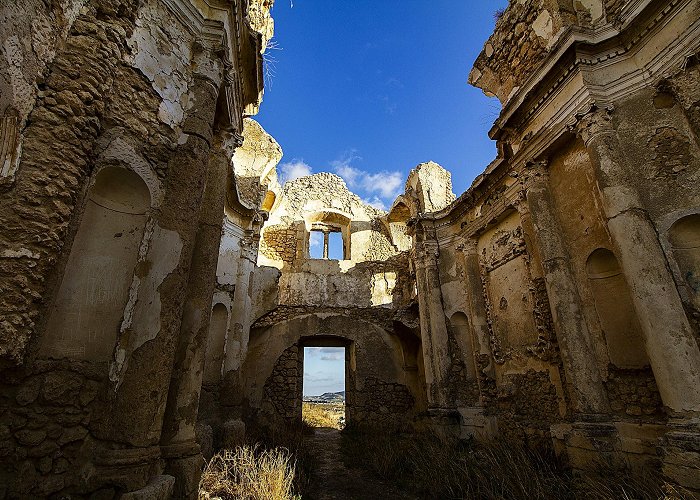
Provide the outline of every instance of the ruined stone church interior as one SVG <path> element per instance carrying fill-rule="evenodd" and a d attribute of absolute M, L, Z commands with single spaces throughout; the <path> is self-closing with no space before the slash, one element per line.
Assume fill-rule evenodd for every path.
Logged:
<path fill-rule="evenodd" d="M 246 443 L 262 427 L 281 437 L 301 423 L 304 347 L 343 347 L 345 367 L 345 421 L 348 428 L 420 434 L 477 448 L 503 442 L 548 452 L 573 478 L 595 475 L 601 464 L 657 477 L 674 492 L 665 498 L 692 498 L 700 489 L 700 0 L 510 0 L 468 75 L 468 83 L 499 99 L 500 110 L 487 135 L 497 143 L 497 154 L 465 192 L 454 194 L 449 170 L 418 157 L 401 193 L 385 211 L 369 205 L 335 173 L 318 173 L 283 182 L 277 175 L 283 148 L 254 118 L 263 103 L 265 52 L 273 35 L 272 0 L 1 0 L 0 11 L 0 500 L 35 498 L 72 499 L 265 498 L 201 492 L 202 473 L 215 455 Z M 302 494 L 302 498 L 449 498 L 422 494 L 390 496 Z M 311 258 L 312 238 L 321 241 L 322 255 Z M 335 258 L 329 254 L 330 241 L 340 242 Z M 463 493 L 450 498 L 498 498 Z"/>

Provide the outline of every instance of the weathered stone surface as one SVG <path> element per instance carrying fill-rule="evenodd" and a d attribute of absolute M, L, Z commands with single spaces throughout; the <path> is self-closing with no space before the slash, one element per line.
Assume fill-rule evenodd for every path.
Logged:
<path fill-rule="evenodd" d="M 230 162 L 243 130 L 243 115 L 259 105 L 262 89 L 262 52 L 272 34 L 271 2 L 230 2 L 209 11 L 196 2 L 120 1 L 85 0 L 50 2 L 24 0 L 0 7 L 0 222 L 0 331 L 0 359 L 2 407 L 0 418 L 0 451 L 4 457 L 0 471 L 3 497 L 107 496 L 140 489 L 162 472 L 159 445 L 179 333 L 198 323 L 184 313 L 188 287 L 199 290 L 188 278 L 190 269 L 212 268 L 202 314 L 208 316 L 221 222 L 225 209 L 225 190 L 237 182 Z M 204 187 L 210 155 L 226 158 L 217 176 L 219 196 L 205 197 Z M 195 422 L 200 382 L 192 393 L 185 383 L 177 392 L 194 401 L 189 415 L 175 414 L 184 428 Z M 203 254 L 195 252 L 200 218 L 214 241 Z M 186 447 L 170 447 L 174 459 L 192 452 Z M 220 130 L 233 140 L 217 142 Z M 157 494 L 168 498 L 171 486 Z M 141 497 L 154 498 L 150 488 Z M 202 343 L 190 347 L 203 353 Z"/>
<path fill-rule="evenodd" d="M 245 441 L 245 423 L 237 419 L 226 421 L 223 425 L 223 429 L 222 447 L 226 449 L 234 449 L 238 446 L 241 446 Z"/>
<path fill-rule="evenodd" d="M 175 483 L 175 477 L 166 475 L 161 475 L 153 478 L 150 483 L 140 490 L 124 493 L 120 498 L 127 500 L 167 500 L 171 497 Z"/>
<path fill-rule="evenodd" d="M 282 426 L 300 419 L 304 347 L 345 348 L 347 422 L 388 427 L 430 427 L 438 433 L 486 438 L 496 434 L 538 445 L 552 444 L 578 470 L 607 459 L 660 467 L 666 478 L 696 490 L 700 454 L 700 190 L 700 43 L 696 36 L 698 2 L 603 0 L 512 0 L 477 59 L 468 80 L 505 105 L 489 134 L 497 141 L 498 156 L 462 195 L 455 199 L 449 172 L 434 162 L 420 163 L 408 176 L 404 191 L 385 213 L 361 201 L 336 174 L 322 173 L 279 184 L 276 169 L 282 147 L 249 116 L 259 107 L 263 86 L 262 54 L 272 36 L 271 0 L 221 2 L 204 8 L 200 1 L 20 0 L 0 9 L 0 457 L 0 497 L 195 498 L 203 456 L 244 443 L 246 424 Z M 331 238 L 340 237 L 339 260 L 329 259 Z"/>

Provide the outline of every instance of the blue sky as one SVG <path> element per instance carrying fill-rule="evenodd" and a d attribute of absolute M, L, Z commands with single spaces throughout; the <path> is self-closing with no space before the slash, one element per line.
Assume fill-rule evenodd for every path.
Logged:
<path fill-rule="evenodd" d="M 274 43 L 279 48 L 267 50 L 271 71 L 261 111 L 256 118 L 281 145 L 285 155 L 278 170 L 284 179 L 314 172 L 329 171 L 342 175 L 352 190 L 378 207 L 389 206 L 403 187 L 408 172 L 419 163 L 430 160 L 436 161 L 452 172 L 455 193 L 460 195 L 495 156 L 495 146 L 486 134 L 500 109 L 499 103 L 466 83 L 471 66 L 493 29 L 495 10 L 507 6 L 507 1 L 429 0 L 276 0 L 273 12 L 276 24 Z"/>
<path fill-rule="evenodd" d="M 304 347 L 304 375 L 303 392 L 304 396 L 317 396 L 327 392 L 337 392 L 345 390 L 345 361 L 345 352 L 344 348 L 328 347 Z"/>

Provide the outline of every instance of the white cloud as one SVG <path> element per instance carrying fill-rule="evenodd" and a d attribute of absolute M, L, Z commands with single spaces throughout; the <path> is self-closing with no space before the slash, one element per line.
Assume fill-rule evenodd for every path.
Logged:
<path fill-rule="evenodd" d="M 343 353 L 335 353 L 333 354 L 328 354 L 321 356 L 320 360 L 327 361 L 339 361 L 344 360 L 344 356 Z"/>
<path fill-rule="evenodd" d="M 340 348 L 334 347 L 324 347 L 319 349 L 319 353 L 321 354 L 321 360 L 328 361 L 335 361 L 344 360 L 345 354 L 345 349 L 341 347 Z"/>
<path fill-rule="evenodd" d="M 282 185 L 288 181 L 290 181 L 305 176 L 312 175 L 312 168 L 301 159 L 294 159 L 289 162 L 281 163 L 278 168 L 280 181 Z"/>
<path fill-rule="evenodd" d="M 364 189 L 370 193 L 377 193 L 383 198 L 392 200 L 399 195 L 403 182 L 403 177 L 401 173 L 396 171 L 393 172 L 383 171 L 376 173 L 370 173 L 364 172 L 362 183 Z"/>
<path fill-rule="evenodd" d="M 385 211 L 387 210 L 387 206 L 386 203 L 376 196 L 371 197 L 373 198 L 363 198 L 362 201 L 367 204 L 377 209 Z"/>
<path fill-rule="evenodd" d="M 386 205 L 386 201 L 392 201 L 400 194 L 403 183 L 403 175 L 397 171 L 383 171 L 376 173 L 372 173 L 352 166 L 352 162 L 361 159 L 356 150 L 350 150 L 343 155 L 337 160 L 330 163 L 334 171 L 345 180 L 349 188 L 359 190 L 368 195 L 376 194 L 367 202 L 378 209 L 380 204 L 385 210 Z"/>
<path fill-rule="evenodd" d="M 314 247 L 321 246 L 323 242 L 323 240 L 320 232 L 318 231 L 311 231 L 310 234 L 309 243 L 310 241 L 310 246 Z"/>
<path fill-rule="evenodd" d="M 307 348 L 305 352 L 309 356 L 314 357 L 318 357 L 324 361 L 335 361 L 344 360 L 345 356 L 345 349 L 341 347 L 323 347 L 319 348 Z"/>

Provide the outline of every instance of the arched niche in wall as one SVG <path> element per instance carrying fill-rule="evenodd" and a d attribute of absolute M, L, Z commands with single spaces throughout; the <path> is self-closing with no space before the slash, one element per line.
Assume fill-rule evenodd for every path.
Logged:
<path fill-rule="evenodd" d="M 472 346 L 469 320 L 465 313 L 458 311 L 449 318 L 449 324 L 451 332 L 462 351 L 462 356 L 465 364 L 467 376 L 469 380 L 475 379 L 475 371 L 473 351 Z"/>
<path fill-rule="evenodd" d="M 686 294 L 693 308 L 700 311 L 700 214 L 694 214 L 682 218 L 675 222 L 668 231 L 668 237 L 676 263 L 685 287 Z"/>
<path fill-rule="evenodd" d="M 213 384 L 218 383 L 221 377 L 222 367 L 224 356 L 224 349 L 228 324 L 228 310 L 223 303 L 218 303 L 213 307 L 212 311 L 207 342 L 204 372 L 203 383 Z"/>
<path fill-rule="evenodd" d="M 403 203 L 399 202 L 392 207 L 388 215 L 387 219 L 392 240 L 392 243 L 396 246 L 399 251 L 403 251 L 410 250 L 412 243 L 412 239 L 407 233 L 407 222 L 411 216 L 409 208 Z"/>
<path fill-rule="evenodd" d="M 641 332 L 641 328 L 634 309 L 629 289 L 616 257 L 609 249 L 599 248 L 592 252 L 586 262 L 587 273 L 594 300 L 595 309 L 606 340 L 610 362 L 620 368 L 630 369 L 646 367 L 649 363 Z"/>
<path fill-rule="evenodd" d="M 60 286 L 50 312 L 46 330 L 40 344 L 40 355 L 55 358 L 63 357 L 93 361 L 107 361 L 111 357 L 128 297 L 151 202 L 149 189 L 139 175 L 125 168 L 105 167 L 98 172 L 90 189 L 84 212 L 74 240 Z"/>

